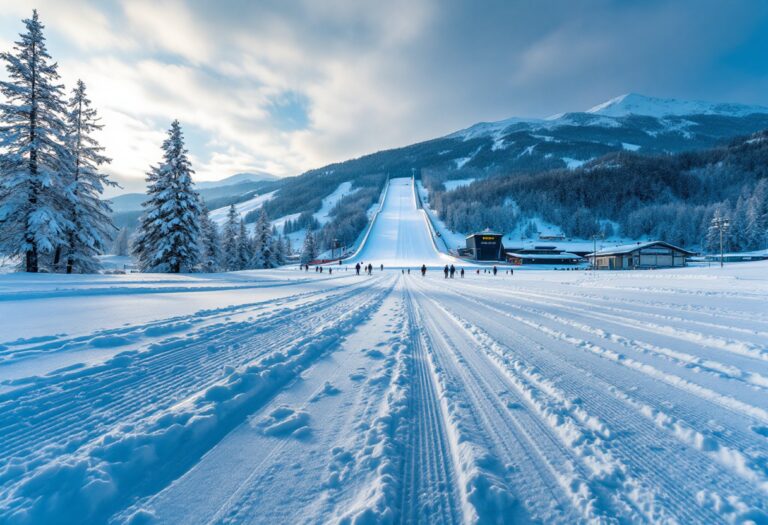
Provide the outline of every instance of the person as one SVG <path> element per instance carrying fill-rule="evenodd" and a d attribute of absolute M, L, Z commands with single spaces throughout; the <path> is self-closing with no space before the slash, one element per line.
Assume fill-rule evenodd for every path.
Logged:
<path fill-rule="evenodd" d="M 370 262 L 368 265 L 368 275 L 372 275 L 373 266 Z"/>
<path fill-rule="evenodd" d="M 498 272 L 496 265 L 494 265 L 493 268 L 493 275 L 496 276 L 497 274 L 497 270 Z"/>
<path fill-rule="evenodd" d="M 405 271 L 404 273 L 404 269 L 401 269 L 401 274 L 404 275 Z"/>
<path fill-rule="evenodd" d="M 343 265 L 342 264 L 342 260 L 340 258 L 339 262 L 339 266 Z"/>
<path fill-rule="evenodd" d="M 319 269 L 320 273 L 323 273 L 324 270 L 322 266 L 320 266 Z"/>
<path fill-rule="evenodd" d="M 333 268 L 329 266 L 329 275 L 332 274 Z"/>
<path fill-rule="evenodd" d="M 360 263 L 358 262 L 355 267 L 356 273 L 358 275 L 360 275 L 360 271 L 361 267 Z"/>
<path fill-rule="evenodd" d="M 424 277 L 426 273 L 427 269 L 425 265 L 423 264 L 422 263 L 421 272 L 422 277 Z"/>
<path fill-rule="evenodd" d="M 383 264 L 381 264 L 380 267 L 380 271 L 383 271 Z"/>
<path fill-rule="evenodd" d="M 447 264 L 446 264 L 444 268 L 444 275 L 446 279 L 448 278 L 449 270 L 449 268 Z"/>
<path fill-rule="evenodd" d="M 407 269 L 407 274 L 410 275 L 410 268 Z"/>
<path fill-rule="evenodd" d="M 452 278 L 453 280 L 456 270 L 455 266 L 452 264 L 451 264 L 450 269 L 450 278 Z"/>
<path fill-rule="evenodd" d="M 461 278 L 463 279 L 465 274 L 465 272 L 464 268 L 461 268 L 460 273 Z"/>
<path fill-rule="evenodd" d="M 510 275 L 512 276 L 514 272 L 514 270 L 512 269 L 510 269 Z"/>
<path fill-rule="evenodd" d="M 479 275 L 480 272 L 478 268 L 476 271 L 477 276 L 478 275 Z"/>

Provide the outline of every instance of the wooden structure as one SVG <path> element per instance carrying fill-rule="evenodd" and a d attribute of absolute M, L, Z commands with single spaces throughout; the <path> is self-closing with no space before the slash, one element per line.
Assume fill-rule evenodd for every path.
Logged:
<path fill-rule="evenodd" d="M 695 254 L 694 253 L 662 241 L 650 241 L 607 248 L 588 254 L 587 257 L 597 269 L 617 270 L 622 269 L 644 269 L 681 267 L 687 265 L 687 258 Z"/>

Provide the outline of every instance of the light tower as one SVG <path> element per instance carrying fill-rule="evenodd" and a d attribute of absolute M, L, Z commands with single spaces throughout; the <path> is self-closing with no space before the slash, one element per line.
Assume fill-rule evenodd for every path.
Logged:
<path fill-rule="evenodd" d="M 713 218 L 711 223 L 711 227 L 718 230 L 719 234 L 720 256 L 720 263 L 721 269 L 724 265 L 724 235 L 730 227 L 730 222 L 728 218 L 722 217 L 718 215 Z"/>

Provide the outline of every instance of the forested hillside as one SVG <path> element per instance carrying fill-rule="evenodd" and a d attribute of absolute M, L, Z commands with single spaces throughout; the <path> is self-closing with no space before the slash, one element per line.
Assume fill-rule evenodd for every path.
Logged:
<path fill-rule="evenodd" d="M 451 229 L 466 232 L 488 227 L 505 232 L 511 231 L 535 216 L 560 226 L 568 236 L 585 238 L 597 233 L 618 234 L 634 238 L 650 237 L 689 247 L 707 247 L 711 219 L 717 212 L 730 219 L 729 248 L 737 251 L 766 248 L 768 225 L 768 132 L 761 132 L 748 138 L 736 140 L 726 146 L 700 151 L 666 155 L 645 156 L 630 152 L 612 153 L 574 170 L 553 170 L 524 174 L 517 173 L 491 177 L 446 193 L 439 177 L 426 175 L 424 181 L 430 192 L 432 205 Z"/>

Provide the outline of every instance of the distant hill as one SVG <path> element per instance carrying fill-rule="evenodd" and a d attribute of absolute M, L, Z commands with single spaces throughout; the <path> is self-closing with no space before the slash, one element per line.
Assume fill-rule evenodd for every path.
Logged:
<path fill-rule="evenodd" d="M 195 183 L 197 190 L 217 187 L 241 184 L 247 182 L 252 182 L 275 181 L 279 179 L 277 176 L 264 172 L 251 172 L 247 173 L 239 173 L 218 181 L 203 181 Z"/>
<path fill-rule="evenodd" d="M 513 118 L 495 122 L 479 123 L 446 136 L 399 148 L 382 151 L 308 171 L 299 176 L 281 180 L 279 192 L 264 206 L 270 217 L 277 218 L 299 213 L 308 215 L 318 211 L 324 198 L 345 182 L 351 182 L 354 188 L 365 189 L 354 202 L 350 199 L 341 201 L 338 209 L 320 233 L 321 242 L 327 244 L 336 238 L 347 242 L 357 234 L 359 227 L 349 227 L 350 221 L 360 225 L 361 208 L 371 203 L 369 196 L 376 194 L 388 177 L 420 175 L 437 182 L 469 178 L 479 181 L 490 177 L 532 174 L 558 170 L 573 170 L 609 155 L 623 152 L 646 156 L 656 156 L 721 147 L 738 136 L 747 136 L 768 128 L 768 107 L 656 98 L 630 93 L 615 98 L 586 110 L 555 115 L 544 119 Z"/>

